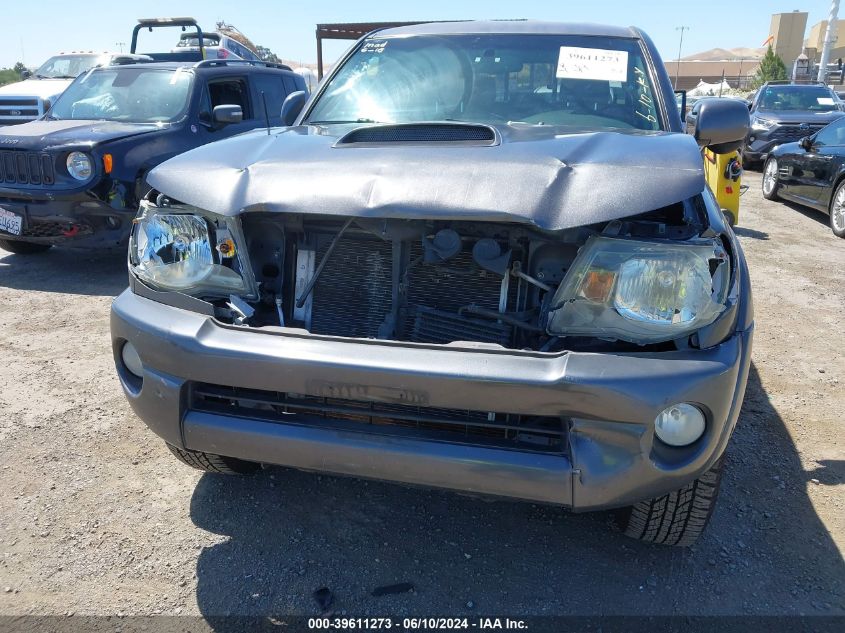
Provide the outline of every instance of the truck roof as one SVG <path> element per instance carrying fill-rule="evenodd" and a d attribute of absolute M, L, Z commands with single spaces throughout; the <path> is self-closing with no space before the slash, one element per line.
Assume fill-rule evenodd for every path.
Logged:
<path fill-rule="evenodd" d="M 559 35 L 579 35 L 632 38 L 640 39 L 641 35 L 638 30 L 632 27 L 623 27 L 586 23 L 571 23 L 528 20 L 486 20 L 477 21 L 434 22 L 388 28 L 377 32 L 377 37 L 390 36 L 459 34 L 536 34 Z"/>

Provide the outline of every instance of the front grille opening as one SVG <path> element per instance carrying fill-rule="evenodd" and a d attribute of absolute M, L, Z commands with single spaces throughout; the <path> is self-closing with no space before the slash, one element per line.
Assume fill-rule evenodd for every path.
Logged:
<path fill-rule="evenodd" d="M 53 185 L 55 180 L 52 157 L 45 153 L 17 151 L 0 151 L 0 182 L 35 185 Z"/>
<path fill-rule="evenodd" d="M 191 390 L 192 410 L 238 417 L 256 418 L 272 422 L 294 424 L 322 428 L 342 428 L 381 434 L 396 434 L 425 439 L 482 446 L 517 449 L 523 451 L 565 454 L 566 447 L 567 421 L 564 417 L 522 415 L 377 402 L 250 389 L 195 383 Z"/>

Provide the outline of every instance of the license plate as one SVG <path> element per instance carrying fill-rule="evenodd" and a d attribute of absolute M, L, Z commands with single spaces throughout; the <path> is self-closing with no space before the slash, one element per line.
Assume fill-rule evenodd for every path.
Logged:
<path fill-rule="evenodd" d="M 1 207 L 0 208 L 0 230 L 15 235 L 20 235 L 22 231 L 22 217 L 7 210 Z"/>

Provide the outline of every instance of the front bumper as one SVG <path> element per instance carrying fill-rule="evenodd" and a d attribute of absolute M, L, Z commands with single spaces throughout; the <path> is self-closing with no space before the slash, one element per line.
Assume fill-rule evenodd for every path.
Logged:
<path fill-rule="evenodd" d="M 225 325 L 206 315 L 173 307 L 126 291 L 112 303 L 111 330 L 116 364 L 125 393 L 138 416 L 166 442 L 184 448 L 284 466 L 560 504 L 579 511 L 624 506 L 676 490 L 706 471 L 723 453 L 738 416 L 748 375 L 753 327 L 710 349 L 632 355 L 583 353 L 544 354 L 319 337 L 279 328 L 252 329 Z M 320 396 L 327 379 L 367 400 L 369 394 L 417 394 L 431 407 L 559 416 L 568 421 L 568 446 L 562 453 L 550 454 L 322 427 L 318 421 L 289 423 L 191 409 L 191 388 L 198 383 Z M 680 401 L 696 403 L 707 414 L 707 432 L 698 442 L 684 449 L 669 449 L 653 439 L 653 420 L 664 407 Z M 132 341 L 144 365 L 143 380 L 134 382 L 119 358 L 123 341 Z"/>
<path fill-rule="evenodd" d="M 137 210 L 123 208 L 122 204 L 110 204 L 87 192 L 40 191 L 34 194 L 0 186 L 0 207 L 22 217 L 22 235 L 13 235 L 0 231 L 0 238 L 21 240 L 34 243 L 71 245 L 75 247 L 93 247 L 126 248 L 132 220 Z"/>
<path fill-rule="evenodd" d="M 776 127 L 769 130 L 761 131 L 752 131 L 747 137 L 742 154 L 743 158 L 746 162 L 761 162 L 766 160 L 771 152 L 779 146 L 788 143 L 799 141 L 803 136 L 807 136 L 811 134 L 819 128 L 812 128 L 806 131 L 795 133 L 785 131 L 780 127 Z"/>

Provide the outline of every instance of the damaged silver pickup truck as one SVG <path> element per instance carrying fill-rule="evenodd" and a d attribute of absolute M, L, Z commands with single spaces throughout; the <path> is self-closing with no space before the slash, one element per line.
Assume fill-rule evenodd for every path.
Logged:
<path fill-rule="evenodd" d="M 250 132 L 173 158 L 149 173 L 152 190 L 140 207 L 129 248 L 130 286 L 113 304 L 111 328 L 117 373 L 133 409 L 183 462 L 212 472 L 245 473 L 270 464 L 558 504 L 579 511 L 616 508 L 624 532 L 647 541 L 687 546 L 702 532 L 715 504 L 724 452 L 742 404 L 750 361 L 753 318 L 749 278 L 741 248 L 704 181 L 700 146 L 726 151 L 741 144 L 748 130 L 748 109 L 733 100 L 714 100 L 699 111 L 695 136 L 683 134 L 669 79 L 651 40 L 637 29 L 513 21 L 423 24 L 374 32 L 355 44 L 311 99 L 292 93 L 282 109 L 286 127 Z"/>

